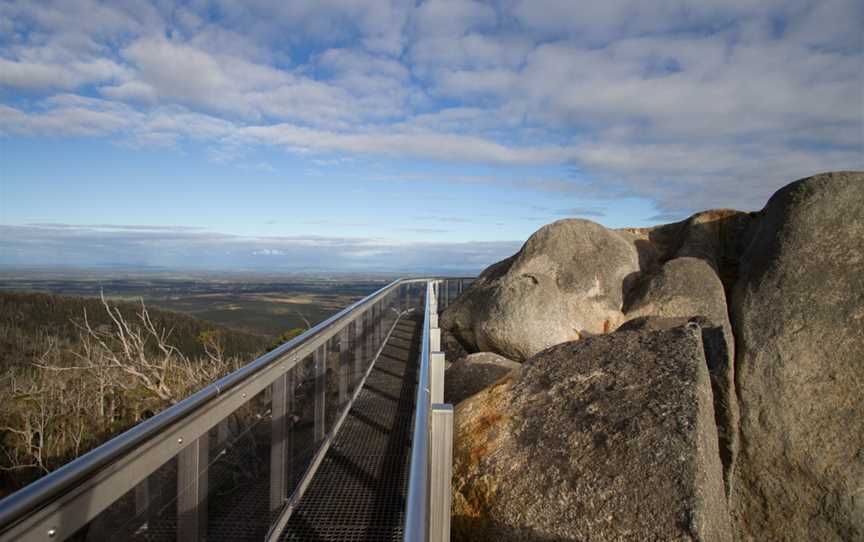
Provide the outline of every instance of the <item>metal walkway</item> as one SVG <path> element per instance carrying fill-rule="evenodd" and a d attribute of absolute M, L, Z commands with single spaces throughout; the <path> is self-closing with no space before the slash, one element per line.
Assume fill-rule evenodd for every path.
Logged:
<path fill-rule="evenodd" d="M 422 333 L 422 319 L 413 314 L 397 323 L 338 434 L 286 528 L 282 540 L 288 542 L 339 541 L 369 541 L 394 542 L 402 539 L 416 389 L 416 381 Z"/>
<path fill-rule="evenodd" d="M 397 280 L 295 338 L 0 501 L 0 542 L 58 541 L 107 542 L 331 541 L 438 542 L 449 540 L 450 484 L 452 457 L 452 406 L 443 404 L 444 354 L 441 350 L 438 312 L 465 288 L 466 279 L 411 278 Z"/>

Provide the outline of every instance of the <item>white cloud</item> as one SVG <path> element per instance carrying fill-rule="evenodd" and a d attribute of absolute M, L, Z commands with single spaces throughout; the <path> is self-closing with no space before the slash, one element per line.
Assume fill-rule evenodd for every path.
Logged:
<path fill-rule="evenodd" d="M 235 2 L 231 0 L 221 0 L 218 5 L 225 18 L 232 27 L 244 30 L 249 35 L 271 42 L 279 41 L 285 44 L 296 45 L 309 41 L 317 43 L 334 44 L 343 42 L 353 35 L 359 35 L 364 48 L 374 52 L 397 55 L 401 52 L 403 43 L 403 30 L 414 4 L 413 0 L 294 0 L 287 2 L 276 0 L 256 0 L 245 2 Z"/>
<path fill-rule="evenodd" d="M 158 92 L 153 87 L 146 83 L 139 81 L 130 81 L 114 86 L 105 86 L 100 89 L 100 93 L 107 98 L 120 101 L 137 102 L 143 102 L 153 104 L 157 103 L 158 99 Z"/>
<path fill-rule="evenodd" d="M 384 56 L 373 55 L 352 49 L 335 48 L 326 50 L 319 58 L 318 62 L 319 66 L 333 72 L 339 77 L 345 77 L 351 75 L 377 76 L 397 81 L 405 81 L 409 76 L 409 70 L 400 62 Z"/>
<path fill-rule="evenodd" d="M 141 89 L 147 89 L 161 100 L 206 108 L 210 110 L 249 115 L 253 113 L 243 92 L 253 90 L 261 86 L 273 86 L 281 79 L 277 71 L 230 57 L 219 59 L 208 53 L 187 45 L 170 41 L 163 38 L 145 38 L 134 42 L 123 50 L 123 55 L 137 71 L 136 77 L 140 80 Z"/>
<path fill-rule="evenodd" d="M 381 131 L 358 133 L 343 133 L 313 130 L 289 124 L 253 126 L 240 129 L 238 140 L 245 143 L 261 143 L 282 145 L 295 150 L 320 151 L 355 153 L 366 153 L 389 156 L 408 156 L 458 162 L 488 162 L 504 164 L 528 164 L 559 163 L 565 161 L 571 152 L 567 149 L 555 146 L 511 147 L 476 136 L 438 133 L 434 132 L 414 132 L 396 133 Z"/>
<path fill-rule="evenodd" d="M 61 107 L 42 113 L 25 113 L 19 110 L 0 104 L 0 133 L 13 134 L 62 135 L 104 135 L 130 126 L 130 121 L 128 117 L 111 112 L 101 111 L 79 107 Z"/>
<path fill-rule="evenodd" d="M 471 0 L 427 0 L 420 4 L 414 15 L 414 23 L 419 34 L 427 36 L 460 36 L 473 29 L 493 28 L 496 21 L 496 14 L 494 9 L 483 3 Z"/>
<path fill-rule="evenodd" d="M 757 2 L 749 0 L 656 0 L 650 3 L 637 0 L 621 0 L 602 2 L 581 3 L 552 0 L 516 0 L 510 3 L 508 11 L 521 25 L 544 36 L 567 37 L 594 44 L 602 44 L 621 37 L 665 32 L 688 31 L 695 29 L 716 29 L 737 21 L 761 20 L 771 16 L 784 17 L 799 15 L 812 3 L 805 0 L 761 0 Z M 844 9 L 850 5 L 849 0 L 841 0 L 840 4 L 845 4 Z"/>
<path fill-rule="evenodd" d="M 0 87 L 5 86 L 23 89 L 73 89 L 85 84 L 107 82 L 123 75 L 125 71 L 122 67 L 111 61 L 104 59 L 67 63 L 51 63 L 16 61 L 0 58 Z"/>
<path fill-rule="evenodd" d="M 434 77 L 440 70 L 457 69 L 518 69 L 524 62 L 526 57 L 534 48 L 536 44 L 526 36 L 513 34 L 493 35 L 471 33 L 460 37 L 444 36 L 419 37 L 412 45 L 410 53 L 414 71 L 424 77 Z"/>
<path fill-rule="evenodd" d="M 0 130 L 7 134 L 108 136 L 130 144 L 174 145 L 186 139 L 206 143 L 211 160 L 241 160 L 256 145 L 279 146 L 291 152 L 340 158 L 363 155 L 505 165 L 567 165 L 597 181 L 591 187 L 564 179 L 531 179 L 518 184 L 525 189 L 591 191 L 652 197 L 661 209 L 681 209 L 705 203 L 753 207 L 780 182 L 825 169 L 864 167 L 864 37 L 864 5 L 853 0 L 677 1 L 576 3 L 545 0 L 502 0 L 498 2 L 377 0 L 220 1 L 206 9 L 196 4 L 181 5 L 64 1 L 0 3 L 0 97 Z"/>

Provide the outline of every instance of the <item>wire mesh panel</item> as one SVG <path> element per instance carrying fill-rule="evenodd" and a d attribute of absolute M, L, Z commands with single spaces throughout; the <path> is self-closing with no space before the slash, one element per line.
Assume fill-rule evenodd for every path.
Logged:
<path fill-rule="evenodd" d="M 341 359 L 339 348 L 339 336 L 337 335 L 327 343 L 326 352 L 326 366 L 325 377 L 326 381 L 325 392 L 325 430 L 326 434 L 330 434 L 334 429 L 340 413 L 343 402 L 347 404 L 347 398 L 340 393 Z"/>
<path fill-rule="evenodd" d="M 270 488 L 272 425 L 272 392 L 262 391 L 210 432 L 210 455 L 206 474 L 207 484 L 207 532 L 199 532 L 196 540 L 259 540 L 266 534 L 270 519 Z"/>
<path fill-rule="evenodd" d="M 389 295 L 383 300 L 382 319 L 381 325 L 382 333 L 382 341 L 385 339 L 387 334 L 395 322 L 400 313 L 397 301 L 397 296 L 395 292 L 393 294 Z"/>
<path fill-rule="evenodd" d="M 345 407 L 352 396 L 356 386 L 357 378 L 352 373 L 354 369 L 352 351 L 353 344 L 352 326 L 345 326 L 340 332 L 338 336 L 338 390 L 340 410 Z"/>
<path fill-rule="evenodd" d="M 67 539 L 77 542 L 112 540 L 172 540 L 176 529 L 176 494 L 177 464 L 176 457 L 167 462 L 126 494 Z"/>
<path fill-rule="evenodd" d="M 363 331 L 362 339 L 363 343 L 362 347 L 363 351 L 363 366 L 362 370 L 365 372 L 368 368 L 374 358 L 376 352 L 376 348 L 374 342 L 374 310 L 370 309 L 364 314 Z"/>
<path fill-rule="evenodd" d="M 292 447 L 292 470 L 294 474 L 293 479 L 296 483 L 305 472 L 311 462 L 318 443 L 315 433 L 315 393 L 316 387 L 315 364 L 314 356 L 309 356 L 294 368 L 294 401 L 290 416 L 289 430 Z M 293 493 L 293 488 L 289 494 Z"/>
<path fill-rule="evenodd" d="M 270 394 L 262 392 L 251 399 L 211 430 L 188 442 L 177 439 L 178 453 L 97 516 L 72 536 L 70 540 L 91 542 L 129 540 L 137 541 L 258 540 L 266 533 L 269 522 L 268 494 L 271 415 Z"/>

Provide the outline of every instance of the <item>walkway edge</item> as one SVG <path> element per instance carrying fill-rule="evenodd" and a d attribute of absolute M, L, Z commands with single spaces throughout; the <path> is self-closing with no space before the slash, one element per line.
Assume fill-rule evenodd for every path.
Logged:
<path fill-rule="evenodd" d="M 277 542 L 295 509 L 299 504 L 311 481 L 329 449 L 331 444 L 356 400 L 372 370 L 385 347 L 394 329 L 404 315 L 414 309 L 409 309 L 408 311 L 400 312 L 388 331 L 373 359 L 360 382 L 356 387 L 348 404 L 328 434 L 292 496 L 284 507 L 276 521 L 271 526 L 265 539 L 268 542 Z"/>

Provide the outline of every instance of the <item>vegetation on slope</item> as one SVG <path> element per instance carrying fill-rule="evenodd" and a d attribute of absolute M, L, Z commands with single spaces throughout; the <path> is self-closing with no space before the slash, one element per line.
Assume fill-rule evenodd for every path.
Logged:
<path fill-rule="evenodd" d="M 172 312 L 146 309 L 143 304 L 114 304 L 101 300 L 38 294 L 0 294 L 0 410 L 0 497 L 12 492 L 179 400 L 217 378 L 245 364 L 270 345 L 266 338 L 235 331 Z"/>

